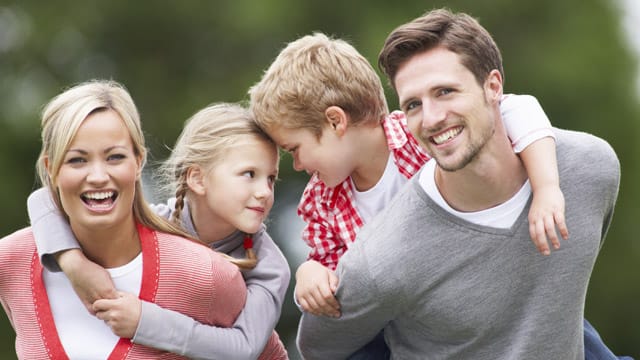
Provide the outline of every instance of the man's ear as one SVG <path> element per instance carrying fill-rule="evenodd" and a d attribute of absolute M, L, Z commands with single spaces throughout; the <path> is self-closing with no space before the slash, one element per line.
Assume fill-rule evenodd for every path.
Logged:
<path fill-rule="evenodd" d="M 329 125 L 330 129 L 332 129 L 340 136 L 345 133 L 348 126 L 349 119 L 348 115 L 341 107 L 335 106 L 329 106 L 325 111 L 325 119 Z"/>
<path fill-rule="evenodd" d="M 205 180 L 205 172 L 198 166 L 193 166 L 188 169 L 186 177 L 187 184 L 191 191 L 192 191 L 196 194 L 201 195 L 205 195 L 206 191 Z"/>
<path fill-rule="evenodd" d="M 503 81 L 501 73 L 497 70 L 493 69 L 489 74 L 485 82 L 484 87 L 486 99 L 488 103 L 495 104 L 499 103 L 501 101 L 503 93 Z"/>

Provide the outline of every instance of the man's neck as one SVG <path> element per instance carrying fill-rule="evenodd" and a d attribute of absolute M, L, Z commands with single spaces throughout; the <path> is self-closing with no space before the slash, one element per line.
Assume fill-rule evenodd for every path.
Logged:
<path fill-rule="evenodd" d="M 479 211 L 494 207 L 505 202 L 517 193 L 527 179 L 527 173 L 520 159 L 513 151 L 507 139 L 489 144 L 473 161 L 461 170 L 453 171 L 446 171 L 436 165 L 435 179 L 438 189 L 447 203 L 456 210 L 466 212 Z"/>

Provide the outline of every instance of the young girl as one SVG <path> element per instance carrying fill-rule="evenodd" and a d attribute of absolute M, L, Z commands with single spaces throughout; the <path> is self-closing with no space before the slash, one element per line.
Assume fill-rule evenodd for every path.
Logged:
<path fill-rule="evenodd" d="M 271 209 L 274 199 L 273 189 L 278 171 L 278 148 L 255 124 L 248 110 L 236 104 L 216 104 L 201 110 L 188 120 L 169 158 L 162 167 L 162 175 L 177 197 L 155 207 L 157 213 L 174 221 L 206 244 L 237 259 L 235 263 L 242 268 L 248 291 L 245 307 L 231 329 L 204 325 L 188 317 L 143 301 L 141 306 L 130 306 L 127 295 L 116 291 L 105 271 L 89 261 L 77 250 L 62 251 L 77 247 L 74 238 L 67 233 L 63 219 L 54 212 L 43 213 L 43 201 L 49 201 L 49 196 L 39 190 L 29 197 L 29 210 L 39 251 L 44 265 L 56 270 L 59 265 L 74 285 L 77 293 L 99 318 L 108 320 L 113 332 L 120 337 L 131 338 L 133 342 L 195 358 L 238 359 L 261 358 L 278 359 L 287 358 L 285 349 L 274 330 L 277 323 L 290 277 L 287 261 L 266 231 L 263 222 Z M 175 259 L 182 262 L 190 259 Z"/>

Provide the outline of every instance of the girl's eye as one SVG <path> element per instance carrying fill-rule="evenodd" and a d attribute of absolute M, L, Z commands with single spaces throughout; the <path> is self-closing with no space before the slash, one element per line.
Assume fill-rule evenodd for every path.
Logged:
<path fill-rule="evenodd" d="M 272 185 L 277 181 L 277 177 L 275 176 L 269 176 L 268 179 L 270 185 Z"/>

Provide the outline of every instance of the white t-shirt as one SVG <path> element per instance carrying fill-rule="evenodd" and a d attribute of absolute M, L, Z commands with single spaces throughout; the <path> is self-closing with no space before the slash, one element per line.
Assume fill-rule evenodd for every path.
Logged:
<path fill-rule="evenodd" d="M 382 176 L 378 183 L 368 190 L 360 192 L 356 190 L 355 186 L 350 178 L 353 191 L 354 201 L 354 205 L 363 222 L 367 223 L 384 208 L 400 189 L 403 185 L 407 183 L 408 179 L 401 174 L 395 163 L 392 155 L 390 153 L 386 167 Z"/>
<path fill-rule="evenodd" d="M 516 221 L 526 205 L 531 193 L 531 187 L 528 179 L 518 192 L 509 200 L 495 207 L 475 212 L 461 212 L 454 209 L 446 202 L 437 188 L 435 181 L 435 171 L 436 161 L 432 159 L 425 164 L 419 178 L 420 185 L 431 199 L 448 212 L 458 217 L 475 224 L 499 228 L 510 228 Z"/>
<path fill-rule="evenodd" d="M 43 278 L 57 331 L 63 347 L 70 359 L 106 359 L 112 351 L 120 338 L 113 333 L 105 323 L 89 313 L 74 291 L 70 282 L 63 272 L 51 272 L 43 269 Z M 117 268 L 108 269 L 117 290 L 139 294 L 142 278 L 142 254 L 140 254 L 129 263 Z"/>

